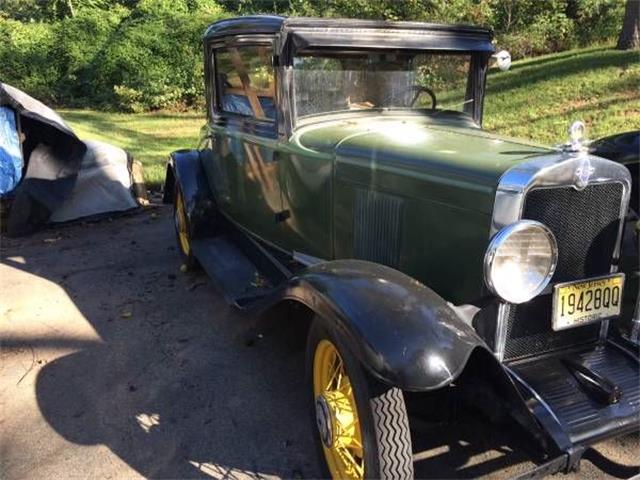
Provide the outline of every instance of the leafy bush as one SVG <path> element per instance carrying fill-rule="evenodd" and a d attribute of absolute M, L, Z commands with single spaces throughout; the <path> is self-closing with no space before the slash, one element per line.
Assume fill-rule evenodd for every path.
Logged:
<path fill-rule="evenodd" d="M 486 25 L 494 30 L 498 47 L 510 50 L 514 58 L 558 51 L 576 46 L 611 41 L 617 36 L 624 13 L 624 0 L 274 0 L 73 0 L 74 10 L 70 10 L 67 2 L 52 2 L 48 0 L 1 0 L 3 7 L 0 16 L 0 60 L 2 67 L 2 79 L 53 105 L 87 106 L 136 112 L 154 109 L 196 107 L 203 104 L 202 58 L 201 37 L 208 24 L 226 15 L 225 10 L 237 14 L 266 13 L 459 23 Z"/>
<path fill-rule="evenodd" d="M 122 109 L 132 111 L 173 107 L 181 103 L 192 104 L 201 91 L 201 71 L 202 67 L 200 38 L 208 21 L 199 16 L 182 14 L 172 16 L 144 17 L 129 19 L 122 23 L 113 42 L 109 42 L 94 60 L 93 97 L 104 103 L 117 106 Z"/>
<path fill-rule="evenodd" d="M 56 42 L 53 52 L 52 62 L 58 67 L 59 75 L 56 88 L 59 102 L 64 104 L 78 106 L 86 106 L 92 104 L 93 94 L 93 86 L 95 79 L 94 60 L 101 51 L 114 40 L 119 23 L 130 13 L 125 8 L 116 8 L 108 11 L 96 9 L 83 9 L 75 18 L 66 18 L 61 21 L 52 24 Z"/>
<path fill-rule="evenodd" d="M 207 25 L 224 15 L 222 10 L 203 0 L 141 0 L 138 8 L 131 12 L 123 7 L 106 10 L 88 8 L 82 9 L 75 17 L 48 24 L 39 22 L 22 23 L 14 20 L 0 19 L 0 60 L 3 66 L 3 81 L 14 85 L 47 102 L 72 106 L 96 106 L 136 112 L 152 109 L 190 107 L 203 104 L 202 57 L 202 35 Z"/>
<path fill-rule="evenodd" d="M 558 13 L 552 16 L 542 16 L 534 19 L 528 27 L 515 33 L 510 33 L 497 36 L 498 48 L 507 48 L 515 59 L 551 52 L 555 52 L 570 49 L 575 44 L 574 25 L 563 13 Z"/>
<path fill-rule="evenodd" d="M 621 0 L 575 0 L 576 7 L 575 12 L 575 19 L 576 35 L 577 39 L 581 45 L 588 45 L 594 43 L 606 41 L 613 41 L 619 35 L 624 15 L 624 2 Z"/>
<path fill-rule="evenodd" d="M 21 23 L 16 20 L 0 20 L 0 65 L 2 65 L 2 81 L 19 87 L 46 101 L 55 101 L 58 96 L 57 87 L 60 75 L 59 66 L 55 60 L 56 36 L 52 25 L 40 23 Z"/>

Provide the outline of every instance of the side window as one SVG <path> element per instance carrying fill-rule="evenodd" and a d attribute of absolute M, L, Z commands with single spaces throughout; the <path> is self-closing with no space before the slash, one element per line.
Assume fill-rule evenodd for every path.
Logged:
<path fill-rule="evenodd" d="M 264 120 L 275 120 L 275 82 L 274 69 L 272 65 L 272 48 L 268 46 L 243 46 L 218 49 L 215 54 L 217 83 L 219 94 L 219 106 L 222 112 L 237 114 Z"/>

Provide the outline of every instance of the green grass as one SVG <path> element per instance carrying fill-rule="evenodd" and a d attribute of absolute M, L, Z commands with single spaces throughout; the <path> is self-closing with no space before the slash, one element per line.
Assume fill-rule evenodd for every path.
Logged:
<path fill-rule="evenodd" d="M 555 144 L 566 141 L 568 125 L 574 120 L 581 119 L 587 124 L 589 137 L 593 139 L 619 132 L 640 129 L 640 60 L 638 52 L 623 52 L 602 47 L 563 52 L 516 62 L 508 72 L 491 71 L 487 83 L 487 94 L 485 102 L 485 128 L 512 137 L 519 137 L 545 144 Z M 125 114 L 107 113 L 88 110 L 61 110 L 61 114 L 81 138 L 103 140 L 125 148 L 144 165 L 147 182 L 151 188 L 158 188 L 163 181 L 165 161 L 172 150 L 196 146 L 199 129 L 204 121 L 204 116 L 197 113 L 167 113 Z"/>
<path fill-rule="evenodd" d="M 640 56 L 637 51 L 619 51 L 603 47 L 575 50 L 515 62 L 508 72 L 491 71 L 487 81 L 484 125 L 486 129 L 510 136 L 526 138 L 544 144 L 556 144 L 566 141 L 568 125 L 575 120 L 583 120 L 587 126 L 588 137 L 594 139 L 611 134 L 640 128 Z"/>
<path fill-rule="evenodd" d="M 87 140 L 93 139 L 108 142 L 126 149 L 134 158 L 142 162 L 147 186 L 152 189 L 158 189 L 164 180 L 166 162 L 170 152 L 182 148 L 196 148 L 200 129 L 205 121 L 205 117 L 196 113 L 174 113 L 160 112 L 137 114 L 107 113 L 90 110 L 60 110 L 59 112 L 80 138 Z"/>

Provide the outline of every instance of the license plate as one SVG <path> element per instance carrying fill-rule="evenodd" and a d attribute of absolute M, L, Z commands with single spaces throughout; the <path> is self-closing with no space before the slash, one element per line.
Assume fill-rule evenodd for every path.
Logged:
<path fill-rule="evenodd" d="M 574 327 L 618 316 L 621 310 L 624 273 L 574 282 L 570 282 L 554 285 L 552 327 L 556 331 Z"/>

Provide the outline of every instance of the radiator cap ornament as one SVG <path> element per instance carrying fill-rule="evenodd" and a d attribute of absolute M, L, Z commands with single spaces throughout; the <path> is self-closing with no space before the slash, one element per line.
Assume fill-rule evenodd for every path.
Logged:
<path fill-rule="evenodd" d="M 569 128 L 569 145 L 571 151 L 582 151 L 586 150 L 585 144 L 586 138 L 586 127 L 583 121 L 574 121 Z"/>
<path fill-rule="evenodd" d="M 574 175 L 574 187 L 578 190 L 583 190 L 588 185 L 592 174 L 594 173 L 595 169 L 592 165 L 587 154 L 586 141 L 586 127 L 583 121 L 574 121 L 569 128 L 569 142 L 567 145 L 567 150 L 571 152 L 577 152 L 581 159 L 579 165 L 576 169 Z"/>

